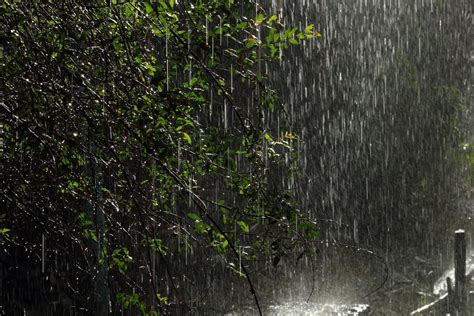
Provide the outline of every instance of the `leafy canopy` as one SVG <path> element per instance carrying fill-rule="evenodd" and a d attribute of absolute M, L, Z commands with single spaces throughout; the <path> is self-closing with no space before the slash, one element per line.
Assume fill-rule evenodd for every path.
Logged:
<path fill-rule="evenodd" d="M 189 252 L 199 252 L 209 258 L 222 258 L 229 268 L 246 278 L 258 305 L 258 300 L 246 265 L 241 262 L 271 257 L 270 243 L 281 243 L 284 237 L 293 246 L 318 236 L 314 225 L 301 219 L 289 193 L 270 180 L 275 167 L 291 177 L 291 159 L 296 136 L 282 129 L 275 133 L 265 118 L 264 111 L 281 109 L 276 93 L 270 89 L 260 64 L 281 58 L 289 46 L 320 36 L 310 24 L 303 31 L 281 25 L 277 16 L 269 16 L 252 1 L 217 0 L 201 1 L 110 1 L 78 2 L 53 1 L 45 2 L 4 1 L 1 5 L 1 71 L 3 75 L 1 112 L 3 188 L 0 239 L 12 256 L 20 256 L 25 267 L 37 261 L 46 262 L 46 273 L 62 275 L 62 279 L 41 294 L 48 300 L 31 304 L 48 304 L 58 295 L 69 298 L 86 308 L 93 308 L 93 302 L 111 298 L 114 308 L 133 308 L 144 315 L 189 303 L 185 286 L 179 286 L 176 275 L 194 276 L 186 271 Z M 48 241 L 42 256 L 41 236 Z M 94 283 L 94 295 L 89 296 L 90 282 Z M 302 226 L 299 232 L 293 227 L 299 222 Z M 28 303 L 20 295 L 20 305 Z"/>

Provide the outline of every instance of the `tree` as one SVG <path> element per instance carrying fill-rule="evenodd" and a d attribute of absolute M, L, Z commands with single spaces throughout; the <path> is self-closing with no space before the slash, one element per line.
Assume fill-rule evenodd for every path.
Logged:
<path fill-rule="evenodd" d="M 1 39 L 6 45 L 1 49 L 2 91 L 1 113 L 2 125 L 2 204 L 1 208 L 2 278 L 2 301 L 7 312 L 15 314 L 26 309 L 45 313 L 83 310 L 103 314 L 124 309 L 145 314 L 170 311 L 188 311 L 196 306 L 193 289 L 201 290 L 209 280 L 194 274 L 205 263 L 207 276 L 221 263 L 245 278 L 258 308 L 258 297 L 248 269 L 253 261 L 279 258 L 285 254 L 270 247 L 288 238 L 292 248 L 318 236 L 314 224 L 300 217 L 290 193 L 280 188 L 272 169 L 285 171 L 282 176 L 291 176 L 291 158 L 296 137 L 281 127 L 277 133 L 270 128 L 263 114 L 263 109 L 280 110 L 276 94 L 267 85 L 260 66 L 263 61 L 280 58 L 288 46 L 320 35 L 309 26 L 301 31 L 281 25 L 276 16 L 266 16 L 262 9 L 250 1 L 219 0 L 199 1 L 120 1 L 79 3 L 63 1 L 35 2 L 4 1 L 1 7 Z M 296 223 L 300 223 L 301 230 L 295 231 Z"/>

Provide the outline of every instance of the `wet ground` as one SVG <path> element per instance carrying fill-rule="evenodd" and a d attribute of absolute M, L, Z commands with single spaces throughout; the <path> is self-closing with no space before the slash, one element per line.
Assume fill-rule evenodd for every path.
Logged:
<path fill-rule="evenodd" d="M 369 306 L 361 304 L 355 305 L 333 304 L 320 304 L 301 302 L 289 302 L 278 305 L 271 305 L 264 309 L 263 314 L 270 316 L 306 316 L 321 315 L 336 316 L 369 315 Z M 256 309 L 251 308 L 231 312 L 226 314 L 226 316 L 249 315 L 256 315 Z"/>

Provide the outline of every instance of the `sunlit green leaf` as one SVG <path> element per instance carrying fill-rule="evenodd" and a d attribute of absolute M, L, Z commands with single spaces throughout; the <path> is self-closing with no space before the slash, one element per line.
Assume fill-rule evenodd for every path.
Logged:
<path fill-rule="evenodd" d="M 191 137 L 185 132 L 182 133 L 184 139 L 185 139 L 187 143 L 191 145 L 192 143 Z"/>
<path fill-rule="evenodd" d="M 237 223 L 241 229 L 244 233 L 248 233 L 250 232 L 250 228 L 249 228 L 248 224 L 243 221 L 238 221 Z"/>

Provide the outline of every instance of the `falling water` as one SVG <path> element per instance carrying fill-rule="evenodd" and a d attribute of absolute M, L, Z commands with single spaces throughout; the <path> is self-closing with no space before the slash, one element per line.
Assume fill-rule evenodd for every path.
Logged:
<path fill-rule="evenodd" d="M 46 235 L 42 234 L 41 251 L 41 272 L 44 273 L 45 271 L 45 263 L 46 265 L 45 258 L 45 236 Z"/>
<path fill-rule="evenodd" d="M 456 162 L 462 136 L 457 131 L 464 128 L 466 113 L 470 113 L 467 97 L 469 74 L 471 8 L 470 1 L 389 0 L 377 1 L 358 0 L 282 1 L 274 0 L 261 3 L 272 14 L 277 14 L 285 25 L 302 27 L 311 22 L 322 35 L 321 39 L 304 43 L 285 52 L 282 63 L 262 66 L 278 89 L 286 107 L 292 129 L 302 137 L 299 144 L 300 172 L 293 185 L 288 179 L 282 179 L 283 186 L 293 189 L 303 212 L 319 224 L 322 239 L 313 263 L 316 269 L 307 265 L 293 267 L 289 260 L 279 273 L 281 280 L 272 280 L 280 289 L 271 295 L 276 302 L 288 302 L 297 305 L 306 301 L 312 285 L 316 288 L 309 301 L 324 304 L 336 298 L 340 304 L 367 303 L 388 313 L 405 314 L 422 300 L 423 287 L 429 288 L 451 263 L 450 234 L 459 225 L 472 225 L 468 219 L 473 213 L 462 202 L 462 174 Z M 269 128 L 280 119 L 277 113 L 265 113 Z M 357 251 L 353 249 L 364 249 L 372 253 Z M 313 273 L 316 285 L 310 283 Z"/>
<path fill-rule="evenodd" d="M 280 61 L 258 63 L 256 73 L 267 78 L 280 96 L 285 111 L 273 111 L 257 107 L 259 87 L 245 90 L 233 72 L 239 69 L 230 63 L 228 76 L 232 98 L 227 99 L 217 88 L 218 82 L 210 82 L 208 118 L 201 116 L 194 121 L 208 120 L 223 128 L 224 136 L 231 135 L 236 107 L 250 117 L 260 115 L 259 122 L 270 135 L 279 137 L 284 130 L 299 137 L 292 141 L 296 151 L 297 173 L 291 178 L 272 170 L 267 171 L 277 183 L 295 195 L 299 216 L 317 225 L 320 236 L 308 249 L 298 246 L 280 256 L 281 246 L 277 243 L 268 245 L 271 259 L 248 263 L 244 253 L 251 250 L 239 243 L 234 261 L 219 255 L 208 257 L 209 251 L 200 245 L 180 218 L 176 225 L 162 230 L 177 235 L 176 253 L 152 257 L 152 280 L 162 286 L 170 300 L 170 309 L 184 306 L 202 314 L 251 315 L 257 313 L 247 287 L 240 277 L 246 265 L 254 264 L 250 273 L 264 312 L 269 315 L 352 315 L 375 314 L 404 315 L 413 310 L 423 301 L 443 292 L 443 279 L 452 273 L 451 232 L 461 226 L 472 233 L 473 201 L 467 207 L 461 154 L 467 117 L 472 116 L 473 90 L 469 91 L 474 71 L 468 64 L 472 55 L 472 0 L 260 0 L 255 2 L 255 18 L 263 7 L 269 15 L 276 14 L 284 26 L 302 29 L 312 22 L 322 37 L 279 51 Z M 166 91 L 173 96 L 174 77 L 182 76 L 182 81 L 191 84 L 200 59 L 187 57 L 187 68 L 180 73 L 170 68 L 170 59 L 179 57 L 171 50 L 173 38 L 168 28 L 165 32 Z M 205 17 L 205 44 L 210 46 L 210 62 L 220 61 L 220 47 L 229 47 L 229 38 L 220 31 L 218 39 L 209 34 L 216 24 L 222 29 L 222 17 Z M 50 247 L 50 232 L 42 236 L 37 258 L 43 274 L 60 269 Z M 178 201 L 178 187 L 170 197 L 172 206 L 167 215 L 182 218 L 195 207 L 190 193 L 188 200 Z M 206 179 L 205 189 L 211 200 L 220 201 L 226 184 Z M 188 162 L 186 148 L 179 139 L 176 144 L 178 172 Z M 222 159 L 228 163 L 227 180 L 233 181 L 231 154 L 228 150 Z M 304 222 L 296 221 L 291 239 L 304 230 Z M 236 241 L 239 227 L 234 220 L 234 227 L 227 234 Z M 265 28 L 258 26 L 255 36 L 257 40 L 265 38 Z M 245 160 L 236 159 L 237 170 L 245 170 Z M 3 152 L 3 125 L 0 123 L 0 153 Z M 196 180 L 191 173 L 186 184 L 192 189 Z M 289 164 L 294 159 L 285 152 L 284 161 Z M 264 150 L 263 163 L 268 166 L 268 152 Z M 187 37 L 188 53 L 192 52 L 191 38 Z M 226 217 L 216 204 L 214 212 Z M 154 271 L 165 267 L 173 271 Z M 102 274 L 104 285 L 108 276 Z M 188 209 L 180 210 L 180 203 Z"/>
<path fill-rule="evenodd" d="M 168 30 L 166 30 L 165 47 L 166 66 L 166 84 L 167 90 L 168 92 L 170 87 L 169 84 L 170 77 L 169 60 L 169 34 Z"/>

